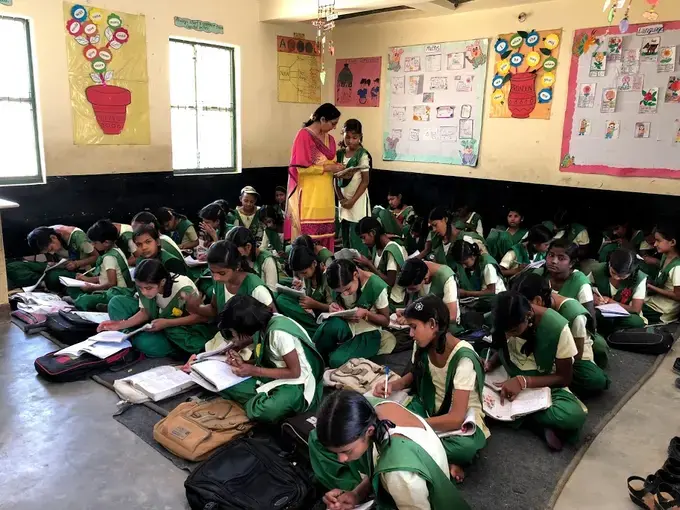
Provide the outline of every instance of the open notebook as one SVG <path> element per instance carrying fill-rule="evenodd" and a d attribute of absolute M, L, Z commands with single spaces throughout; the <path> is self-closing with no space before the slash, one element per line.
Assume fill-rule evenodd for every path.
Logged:
<path fill-rule="evenodd" d="M 278 284 L 277 283 L 276 288 L 277 293 L 287 295 L 294 298 L 301 298 L 306 296 L 306 293 L 302 290 L 298 290 Z"/>
<path fill-rule="evenodd" d="M 131 348 L 131 343 L 127 340 L 119 342 L 107 342 L 93 341 L 89 339 L 73 345 L 56 352 L 55 354 L 58 355 L 67 356 L 75 359 L 86 353 L 93 355 L 101 359 L 105 359 L 113 355 L 126 348 Z"/>
<path fill-rule="evenodd" d="M 151 324 L 145 324 L 139 328 L 129 333 L 125 333 L 118 331 L 104 331 L 100 332 L 95 335 L 88 338 L 88 340 L 96 342 L 114 343 L 118 343 L 123 342 L 129 340 L 133 336 L 138 333 L 151 328 Z"/>
<path fill-rule="evenodd" d="M 610 318 L 625 317 L 631 314 L 626 310 L 618 303 L 615 302 L 597 306 L 596 308 L 601 312 L 602 316 L 606 318 Z"/>
<path fill-rule="evenodd" d="M 198 384 L 208 390 L 214 392 L 220 392 L 250 378 L 251 377 L 240 377 L 235 375 L 231 369 L 230 365 L 225 362 L 227 356 L 217 356 L 195 362 L 191 366 L 191 378 Z"/>
<path fill-rule="evenodd" d="M 550 388 L 529 388 L 520 392 L 516 399 L 512 402 L 506 400 L 502 405 L 500 398 L 500 390 L 502 385 L 509 377 L 505 369 L 501 366 L 486 374 L 485 385 L 483 392 L 483 409 L 487 416 L 500 421 L 513 421 L 518 418 L 536 412 L 548 409 L 552 404 Z"/>
<path fill-rule="evenodd" d="M 353 317 L 357 310 L 357 308 L 353 308 L 349 310 L 345 310 L 337 312 L 333 312 L 323 313 L 319 315 L 317 319 L 317 323 L 320 324 L 324 321 L 334 317 L 344 318 Z"/>
<path fill-rule="evenodd" d="M 474 408 L 469 408 L 466 414 L 464 421 L 459 430 L 446 432 L 438 432 L 437 435 L 440 438 L 444 438 L 452 436 L 471 436 L 475 434 L 477 427 L 475 420 L 476 416 L 476 412 Z"/>
<path fill-rule="evenodd" d="M 158 367 L 121 379 L 121 384 L 127 384 L 155 402 L 165 399 L 178 394 L 188 389 L 196 384 L 189 374 L 184 373 L 179 367 L 166 365 Z"/>

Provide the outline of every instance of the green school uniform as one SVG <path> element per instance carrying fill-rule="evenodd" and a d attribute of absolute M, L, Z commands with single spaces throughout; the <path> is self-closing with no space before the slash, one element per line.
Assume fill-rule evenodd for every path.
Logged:
<path fill-rule="evenodd" d="M 340 231 L 343 248 L 350 248 L 355 249 L 365 256 L 369 257 L 369 251 L 362 241 L 360 236 L 357 234 L 356 229 L 358 222 L 342 219 L 340 222 Z M 345 164 L 347 168 L 359 166 L 362 158 L 369 153 L 365 148 L 360 147 L 348 161 L 345 155 L 345 149 L 339 149 L 336 154 L 338 163 Z M 344 179 L 337 179 L 337 184 L 340 189 L 347 187 L 353 178 L 346 178 Z M 367 217 L 370 213 L 368 201 L 366 201 L 366 209 L 364 213 Z M 368 194 L 368 189 L 363 192 Z"/>
<path fill-rule="evenodd" d="M 565 232 L 564 237 L 569 242 L 573 243 L 577 236 L 581 233 L 586 230 L 586 227 L 580 224 L 576 223 L 571 223 L 573 224 L 568 225 Z"/>
<path fill-rule="evenodd" d="M 322 248 L 316 255 L 317 260 L 321 265 L 322 263 L 326 269 L 334 259 L 334 256 L 332 252 L 326 248 Z"/>
<path fill-rule="evenodd" d="M 500 228 L 492 229 L 486 240 L 486 244 L 490 254 L 497 260 L 501 260 L 506 253 L 515 246 L 522 243 L 521 242 L 528 231 L 525 229 L 521 228 L 514 234 L 510 234 L 507 229 Z"/>
<path fill-rule="evenodd" d="M 513 245 L 511 249 L 516 255 L 516 260 L 518 264 L 529 264 L 533 262 L 546 259 L 547 253 L 537 253 L 533 254 L 533 257 L 530 255 L 527 246 L 523 243 L 518 243 Z"/>
<path fill-rule="evenodd" d="M 184 261 L 184 257 L 183 255 L 174 242 L 170 237 L 164 235 L 160 235 L 161 248 L 166 251 L 171 255 L 180 260 Z"/>
<path fill-rule="evenodd" d="M 632 301 L 632 297 L 635 290 L 647 276 L 644 272 L 638 271 L 634 282 L 624 281 L 622 285 L 617 290 L 616 294 L 612 296 L 610 282 L 610 278 L 609 267 L 607 263 L 601 263 L 594 267 L 592 271 L 595 286 L 600 294 L 605 297 L 609 297 L 620 303 L 630 305 Z M 597 317 L 597 324 L 598 330 L 602 335 L 607 336 L 615 331 L 625 329 L 645 327 L 644 319 L 639 314 L 630 314 L 629 316 L 617 318 L 606 318 L 596 309 Z"/>
<path fill-rule="evenodd" d="M 279 275 L 278 265 L 276 259 L 271 252 L 264 250 L 260 250 L 255 260 L 254 264 L 253 269 L 258 276 L 265 282 L 265 276 L 263 271 L 264 265 L 268 258 L 273 260 L 276 269 L 277 283 Z"/>
<path fill-rule="evenodd" d="M 97 275 L 101 273 L 101 267 L 105 257 L 114 257 L 123 277 L 125 286 L 121 286 L 119 281 L 118 285 L 110 288 L 105 291 L 99 291 L 92 293 L 86 293 L 79 289 L 68 289 L 68 293 L 74 300 L 74 304 L 78 310 L 89 311 L 95 311 L 98 304 L 108 304 L 114 296 L 132 296 L 135 290 L 127 261 L 119 248 L 114 247 L 103 255 L 99 256 L 96 262 L 94 274 Z"/>
<path fill-rule="evenodd" d="M 393 213 L 389 210 L 381 206 L 375 206 L 372 211 L 372 216 L 380 222 L 387 235 L 391 237 L 402 238 L 404 234 L 403 226 L 399 224 Z"/>
<path fill-rule="evenodd" d="M 315 320 L 319 313 L 310 314 L 301 307 L 297 298 L 281 293 L 279 293 L 276 299 L 276 305 L 277 309 L 281 314 L 291 318 L 305 329 L 310 336 L 313 337 L 319 326 Z M 330 304 L 332 301 L 332 292 L 327 283 L 325 274 L 321 271 L 321 284 L 313 286 L 312 279 L 304 279 L 304 289 L 307 296 L 323 304 Z"/>
<path fill-rule="evenodd" d="M 268 243 L 276 253 L 284 253 L 284 245 L 279 234 L 277 230 L 272 228 L 265 228 L 264 231 L 267 237 Z"/>
<path fill-rule="evenodd" d="M 314 343 L 330 368 L 337 368 L 352 358 L 369 358 L 376 355 L 380 349 L 381 337 L 381 328 L 364 321 L 350 327 L 347 321 L 340 318 L 335 317 L 323 322 L 318 328 L 313 338 Z M 352 306 L 347 306 L 345 299 L 341 296 L 335 296 L 343 307 L 348 308 L 356 307 L 371 310 L 382 292 L 388 292 L 388 286 L 382 279 L 375 275 L 371 275 L 365 285 L 360 291 L 356 301 Z"/>
<path fill-rule="evenodd" d="M 505 347 L 499 351 L 500 360 L 509 375 L 513 377 L 518 375 L 535 376 L 552 374 L 560 336 L 565 326 L 568 326 L 568 321 L 557 312 L 549 308 L 542 317 L 535 334 L 536 344 L 533 355 L 537 366 L 537 370 L 522 370 L 511 360 L 508 351 Z M 587 411 L 581 402 L 570 392 L 564 388 L 553 388 L 551 392 L 552 396 L 552 405 L 549 409 L 532 414 L 517 422 L 518 424 L 527 423 L 527 425 L 560 430 L 568 434 L 568 438 L 573 441 L 577 439 L 586 419 Z"/>
<path fill-rule="evenodd" d="M 493 266 L 498 276 L 499 280 L 504 281 L 500 267 L 494 258 L 488 254 L 481 254 L 474 268 L 470 271 L 460 264 L 455 263 L 454 269 L 460 288 L 470 291 L 481 291 L 483 286 L 483 277 L 485 269 L 489 265 Z M 490 311 L 496 299 L 496 295 L 486 295 L 478 298 L 474 305 L 475 310 L 482 312 Z"/>
<path fill-rule="evenodd" d="M 172 232 L 170 236 L 173 240 L 173 241 L 179 245 L 183 243 L 186 233 L 189 228 L 194 227 L 193 223 L 187 218 L 182 218 L 178 223 L 176 229 Z"/>
<path fill-rule="evenodd" d="M 257 332 L 253 337 L 254 361 L 256 366 L 268 368 L 280 368 L 274 363 L 269 336 L 276 331 L 287 333 L 300 341 L 305 358 L 310 367 L 314 385 L 313 389 L 310 381 L 300 382 L 288 380 L 274 380 L 266 378 L 251 378 L 221 392 L 220 395 L 227 399 L 234 400 L 243 406 L 249 419 L 270 423 L 278 423 L 288 416 L 316 409 L 323 392 L 322 378 L 324 367 L 323 360 L 305 331 L 294 321 L 276 313 L 269 322 L 264 333 Z M 305 392 L 305 384 L 309 384 L 309 391 Z"/>
<path fill-rule="evenodd" d="M 680 265 L 680 258 L 676 258 L 669 263 L 664 267 L 667 256 L 663 254 L 660 264 L 657 276 L 653 279 L 652 284 L 657 287 L 663 289 L 667 282 L 672 269 Z M 650 324 L 658 324 L 662 322 L 662 317 L 665 322 L 677 319 L 677 317 L 663 317 L 670 314 L 660 312 L 652 308 L 648 303 L 649 299 L 659 295 L 648 296 L 647 302 L 643 306 L 643 314 Z M 662 298 L 668 300 L 670 298 Z"/>
<path fill-rule="evenodd" d="M 438 234 L 431 232 L 428 236 L 428 240 L 432 242 L 431 250 L 426 259 L 442 264 L 446 264 L 453 268 L 456 264 L 455 260 L 449 255 L 448 250 L 445 250 L 444 245 L 443 238 Z M 484 243 L 484 239 L 475 232 L 466 231 L 460 230 L 458 234 L 450 242 L 451 245 L 458 240 L 463 240 L 465 236 L 471 238 L 476 244 L 480 245 L 480 250 L 482 251 L 486 251 L 486 246 Z M 482 245 L 485 250 L 481 250 Z"/>
<path fill-rule="evenodd" d="M 243 218 L 237 206 L 234 210 L 233 217 L 233 227 L 241 226 L 248 228 L 251 232 L 257 243 L 261 242 L 264 231 L 264 224 L 261 223 L 259 217 L 260 207 L 256 205 L 256 210 L 251 221 L 250 225 L 246 227 L 247 223 Z M 218 235 L 219 240 L 224 238 Z"/>
<path fill-rule="evenodd" d="M 190 277 L 188 268 L 183 258 L 179 259 L 161 247 L 159 259 L 165 268 L 171 273 Z M 144 259 L 143 257 L 139 257 L 134 265 L 138 266 Z"/>
<path fill-rule="evenodd" d="M 396 506 L 392 498 L 382 485 L 380 475 L 396 471 L 405 471 L 415 473 L 426 482 L 429 495 L 430 509 L 435 510 L 470 510 L 469 506 L 464 500 L 451 480 L 424 449 L 409 438 L 397 435 L 392 436 L 389 441 L 385 440 L 376 444 L 379 456 L 375 458 L 372 444 L 361 459 L 344 464 L 337 461 L 337 455 L 324 448 L 318 440 L 316 429 L 309 436 L 310 459 L 316 478 L 328 489 L 340 488 L 347 491 L 352 490 L 366 477 L 370 478 L 375 496 L 375 502 L 377 510 L 396 510 Z"/>
<path fill-rule="evenodd" d="M 570 389 L 580 396 L 591 396 L 599 393 L 609 388 L 611 381 L 605 372 L 593 361 L 580 359 L 573 362 L 573 375 Z M 568 321 L 570 328 L 577 317 L 582 316 L 586 317 L 587 330 L 595 344 L 595 336 L 599 334 L 594 330 L 592 317 L 586 308 L 574 299 L 568 299 L 560 305 L 558 312 Z"/>
<path fill-rule="evenodd" d="M 430 371 L 430 360 L 427 350 L 423 349 L 420 353 L 423 370 L 417 385 L 417 393 L 406 408 L 426 419 L 432 417 L 448 414 L 453 402 L 453 395 L 455 391 L 454 378 L 460 361 L 467 358 L 472 362 L 476 376 L 476 392 L 480 402 L 483 402 L 482 393 L 485 375 L 479 357 L 471 347 L 463 346 L 458 349 L 448 363 L 446 378 L 446 392 L 440 408 L 436 409 L 436 391 Z M 478 452 L 485 446 L 487 441 L 484 433 L 479 426 L 473 436 L 450 436 L 442 439 L 442 443 L 447 453 L 448 462 L 460 466 L 464 466 L 470 464 Z"/>
<path fill-rule="evenodd" d="M 116 242 L 116 246 L 123 252 L 126 258 L 130 258 L 133 252 L 130 251 L 130 244 L 133 243 L 133 231 L 131 226 L 129 225 L 120 224 L 120 231 L 119 236 Z"/>
<path fill-rule="evenodd" d="M 271 292 L 263 281 L 256 274 L 248 273 L 244 279 L 235 295 L 242 295 L 253 296 L 254 291 L 259 287 L 264 287 L 271 295 Z M 224 309 L 230 297 L 226 288 L 225 284 L 216 284 L 215 287 L 214 293 L 216 301 L 218 313 L 221 313 Z"/>

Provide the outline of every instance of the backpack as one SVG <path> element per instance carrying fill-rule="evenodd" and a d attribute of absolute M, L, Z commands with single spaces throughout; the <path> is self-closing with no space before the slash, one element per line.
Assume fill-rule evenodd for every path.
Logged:
<path fill-rule="evenodd" d="M 47 321 L 48 319 L 46 314 L 38 313 L 32 313 L 18 309 L 11 312 L 12 322 L 20 328 L 25 334 L 30 334 L 42 331 L 47 328 Z"/>
<path fill-rule="evenodd" d="M 303 458 L 309 459 L 309 455 L 308 444 L 309 436 L 316 426 L 317 420 L 314 412 L 308 412 L 297 415 L 285 419 L 281 426 L 282 438 L 284 445 L 288 451 L 300 453 Z"/>
<path fill-rule="evenodd" d="M 270 437 L 243 437 L 230 443 L 216 453 L 192 472 L 185 482 L 186 495 L 192 510 L 306 510 L 312 508 L 315 495 L 311 472 L 289 458 Z"/>
<path fill-rule="evenodd" d="M 128 347 L 105 359 L 102 359 L 88 353 L 83 354 L 75 359 L 65 355 L 57 355 L 58 350 L 37 358 L 34 362 L 34 367 L 39 375 L 52 382 L 71 382 L 84 379 L 110 369 L 120 369 L 125 368 L 143 359 L 144 354 Z"/>
<path fill-rule="evenodd" d="M 607 338 L 607 342 L 610 347 L 618 349 L 637 353 L 658 355 L 668 352 L 674 343 L 673 329 L 663 325 L 640 328 L 633 328 L 614 332 Z"/>
<path fill-rule="evenodd" d="M 248 418 L 243 408 L 233 401 L 217 398 L 207 401 L 182 403 L 174 409 L 154 426 L 153 435 L 155 440 L 176 456 L 192 461 L 204 460 L 217 448 L 246 434 L 254 425 Z"/>
<path fill-rule="evenodd" d="M 47 330 L 58 341 L 66 345 L 73 345 L 83 341 L 96 334 L 98 324 L 81 318 L 73 312 L 61 310 L 56 314 L 49 314 L 47 320 Z"/>
<path fill-rule="evenodd" d="M 363 393 L 372 390 L 374 385 L 379 381 L 384 382 L 386 371 L 385 367 L 363 358 L 353 358 L 336 369 L 329 369 L 324 372 L 323 377 L 323 384 L 338 389 L 348 389 Z M 397 374 L 390 371 L 389 381 L 393 382 L 401 377 Z"/>

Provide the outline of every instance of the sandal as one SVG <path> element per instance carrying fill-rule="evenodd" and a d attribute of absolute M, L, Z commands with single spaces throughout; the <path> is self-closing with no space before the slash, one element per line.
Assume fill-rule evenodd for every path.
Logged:
<path fill-rule="evenodd" d="M 680 358 L 676 358 L 672 368 L 672 371 L 678 374 L 680 374 Z"/>
<path fill-rule="evenodd" d="M 664 464 L 662 469 L 667 471 L 671 474 L 675 476 L 680 477 L 680 460 L 670 456 Z"/>
<path fill-rule="evenodd" d="M 657 485 L 664 484 L 668 485 L 677 490 L 680 490 L 680 474 L 673 473 L 666 469 L 659 469 L 654 475 L 650 475 L 648 479 L 653 476 L 658 481 Z"/>
<path fill-rule="evenodd" d="M 680 461 L 680 436 L 675 436 L 670 442 L 668 449 L 668 453 L 669 457 L 673 458 L 676 460 Z M 679 384 L 676 380 L 676 386 Z"/>
<path fill-rule="evenodd" d="M 663 483 L 658 486 L 658 491 L 656 495 L 655 510 L 680 510 L 680 492 L 668 484 Z"/>
<path fill-rule="evenodd" d="M 638 476 L 632 476 L 627 479 L 629 494 L 630 499 L 639 507 L 648 510 L 656 510 L 656 503 L 655 494 L 656 484 L 651 483 L 650 479 L 654 475 L 650 475 L 646 480 Z"/>

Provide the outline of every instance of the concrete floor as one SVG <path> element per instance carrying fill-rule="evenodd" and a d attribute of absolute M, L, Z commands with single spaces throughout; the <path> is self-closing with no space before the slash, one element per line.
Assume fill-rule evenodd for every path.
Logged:
<path fill-rule="evenodd" d="M 33 365 L 34 359 L 54 349 L 55 345 L 40 335 L 26 337 L 16 326 L 0 323 L 0 510 L 43 510 L 47 508 L 58 510 L 183 510 L 188 508 L 183 487 L 186 473 L 178 469 L 123 426 L 111 418 L 118 400 L 115 394 L 90 380 L 65 384 L 51 384 L 38 378 Z"/>

